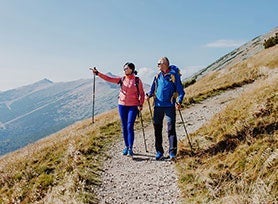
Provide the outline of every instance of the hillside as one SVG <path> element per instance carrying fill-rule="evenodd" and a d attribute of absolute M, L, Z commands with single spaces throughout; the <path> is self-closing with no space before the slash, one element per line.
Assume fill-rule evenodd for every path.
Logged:
<path fill-rule="evenodd" d="M 188 145 L 182 122 L 178 119 L 177 131 L 179 136 L 179 156 L 176 163 L 171 163 L 167 159 L 161 162 L 154 161 L 153 136 L 153 131 L 147 106 L 144 107 L 144 118 L 147 144 L 149 152 L 145 153 L 139 120 L 136 125 L 136 135 L 135 156 L 133 160 L 121 157 L 121 149 L 120 126 L 116 110 L 96 116 L 96 123 L 92 125 L 89 120 L 79 122 L 57 133 L 15 152 L 0 157 L 0 203 L 122 203 L 128 200 L 137 203 L 165 202 L 174 203 L 277 203 L 278 188 L 277 165 L 278 152 L 277 131 L 278 109 L 277 105 L 278 81 L 278 45 L 261 51 L 254 55 L 222 69 L 210 71 L 194 84 L 186 88 L 187 97 L 184 103 L 187 107 L 181 111 L 193 145 L 193 153 Z"/>
<path fill-rule="evenodd" d="M 55 83 L 47 79 L 44 79 L 33 84 L 0 93 L 0 155 L 13 151 L 48 135 L 58 131 L 67 126 L 83 119 L 91 117 L 92 111 L 92 79 L 84 79 L 75 81 Z M 117 99 L 118 86 L 103 82 L 97 78 L 96 81 L 96 95 L 95 114 L 98 114 L 116 107 Z M 103 103 L 103 101 L 107 101 L 107 103 Z"/>

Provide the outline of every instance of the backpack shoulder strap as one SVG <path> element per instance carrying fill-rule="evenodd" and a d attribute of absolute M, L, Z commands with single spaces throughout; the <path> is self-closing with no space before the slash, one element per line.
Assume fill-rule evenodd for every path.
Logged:
<path fill-rule="evenodd" d="M 135 79 L 136 86 L 140 85 L 139 84 L 139 77 L 136 76 Z"/>
<path fill-rule="evenodd" d="M 137 92 L 138 98 L 140 94 L 139 89 L 139 77 L 136 76 L 135 79 L 135 83 L 137 90 Z"/>
<path fill-rule="evenodd" d="M 157 73 L 154 78 L 155 83 L 157 83 L 158 78 L 160 73 Z"/>
<path fill-rule="evenodd" d="M 125 78 L 125 76 L 124 76 L 119 80 L 118 84 L 119 84 L 121 87 Z"/>

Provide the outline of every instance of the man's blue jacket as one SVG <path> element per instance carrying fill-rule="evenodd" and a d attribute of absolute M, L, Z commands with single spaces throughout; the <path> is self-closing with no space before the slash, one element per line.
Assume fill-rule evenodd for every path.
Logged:
<path fill-rule="evenodd" d="M 147 94 L 150 97 L 154 96 L 154 103 L 155 107 L 170 107 L 175 106 L 175 102 L 182 103 L 185 93 L 181 82 L 180 75 L 180 74 L 177 67 L 173 65 L 172 64 L 169 68 L 169 72 L 165 73 L 160 72 L 155 76 L 152 84 L 151 89 Z"/>

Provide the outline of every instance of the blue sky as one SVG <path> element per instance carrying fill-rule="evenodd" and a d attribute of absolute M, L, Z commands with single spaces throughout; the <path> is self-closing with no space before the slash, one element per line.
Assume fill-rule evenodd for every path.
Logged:
<path fill-rule="evenodd" d="M 248 41 L 277 27 L 278 12 L 278 4 L 276 0 L 207 0 L 111 0 L 0 0 L 0 90 L 3 91 L 35 82 L 42 79 L 47 78 L 55 82 L 77 80 L 83 78 L 90 78 L 91 74 L 88 69 L 91 66 L 97 66 L 100 71 L 121 75 L 124 62 L 134 62 L 140 75 L 148 83 L 149 77 L 157 71 L 156 62 L 162 56 L 167 56 L 171 63 L 181 68 L 184 77 L 188 76 L 202 68 L 207 66 L 226 54 Z"/>

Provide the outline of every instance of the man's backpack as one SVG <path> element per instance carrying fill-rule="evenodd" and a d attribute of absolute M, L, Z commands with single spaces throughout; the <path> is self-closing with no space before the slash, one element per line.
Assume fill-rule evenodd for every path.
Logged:
<path fill-rule="evenodd" d="M 174 65 L 170 65 L 169 67 L 170 69 L 175 71 L 175 74 L 176 72 L 179 76 L 183 75 L 180 73 L 180 69 L 176 66 Z"/>

